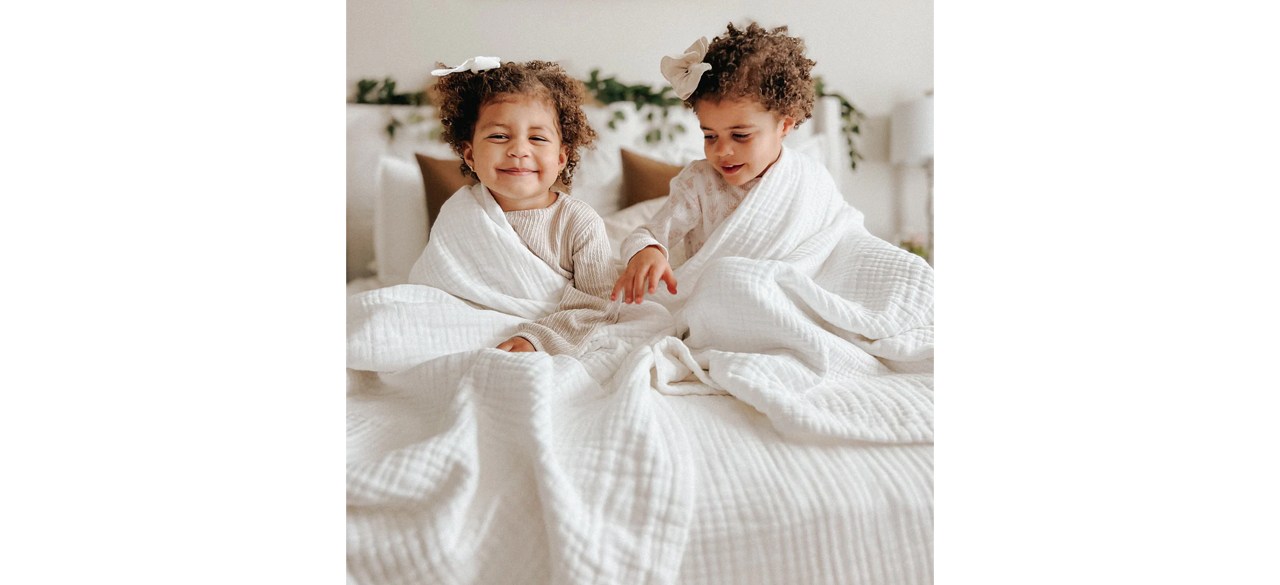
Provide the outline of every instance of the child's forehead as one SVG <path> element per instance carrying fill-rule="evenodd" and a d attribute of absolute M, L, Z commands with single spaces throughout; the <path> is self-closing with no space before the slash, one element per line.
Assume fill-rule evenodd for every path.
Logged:
<path fill-rule="evenodd" d="M 526 110 L 526 113 L 545 114 L 553 119 L 558 118 L 555 104 L 549 97 L 529 94 L 502 93 L 491 96 L 482 103 L 479 110 L 479 117 L 484 118 L 487 113 L 492 113 L 498 110 L 508 111 L 515 110 Z"/>
<path fill-rule="evenodd" d="M 731 98 L 717 100 L 703 99 L 695 103 L 694 110 L 696 115 L 703 126 L 750 126 L 773 121 L 777 118 L 777 114 L 765 108 L 759 102 L 749 99 Z"/>

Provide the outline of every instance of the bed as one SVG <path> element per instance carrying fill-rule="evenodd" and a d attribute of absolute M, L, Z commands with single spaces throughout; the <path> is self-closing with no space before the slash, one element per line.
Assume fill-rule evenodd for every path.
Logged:
<path fill-rule="evenodd" d="M 689 276 L 708 284 L 749 272 L 760 281 L 758 298 L 741 301 L 690 294 L 679 306 L 656 303 L 624 307 L 620 324 L 583 358 L 506 353 L 480 347 L 519 319 L 496 310 L 482 311 L 414 282 L 414 266 L 432 232 L 454 226 L 434 224 L 432 161 L 449 161 L 447 148 L 434 140 L 430 109 L 351 105 L 349 109 L 348 456 L 348 581 L 354 583 L 932 583 L 932 271 L 865 237 L 834 236 L 820 263 L 825 287 L 846 290 L 877 310 L 867 313 L 813 300 L 816 289 L 783 266 L 744 266 L 733 247 Z M 696 131 L 655 143 L 644 141 L 646 112 L 616 104 L 588 108 L 601 143 L 584 157 L 571 194 L 588 202 L 603 216 L 614 247 L 661 205 L 663 175 L 702 155 Z M 836 102 L 823 99 L 813 120 L 786 139 L 787 157 L 826 167 L 835 178 L 846 163 Z M 845 267 L 868 260 L 892 266 L 876 274 L 906 283 L 889 298 L 854 286 Z M 791 313 L 781 312 L 779 329 L 756 335 L 751 328 L 756 315 L 775 316 L 778 297 L 811 299 Z M 846 321 L 874 329 L 892 321 L 898 329 L 874 339 L 829 325 Z M 896 310 L 928 304 L 925 320 L 903 326 Z M 787 338 L 812 345 L 811 356 L 778 350 Z M 407 121 L 390 141 L 383 130 L 392 117 Z M 472 204 L 454 197 L 450 210 Z M 683 315 L 709 316 L 710 326 Z M 840 232 L 826 223 L 813 233 Z M 850 212 L 849 232 L 861 217 Z M 789 327 L 808 328 L 791 337 Z"/>

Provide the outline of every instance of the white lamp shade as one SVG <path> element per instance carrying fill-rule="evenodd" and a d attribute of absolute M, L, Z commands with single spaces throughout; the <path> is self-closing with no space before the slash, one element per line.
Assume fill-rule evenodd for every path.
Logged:
<path fill-rule="evenodd" d="M 920 99 L 899 104 L 893 110 L 890 121 L 890 157 L 893 164 L 914 165 L 923 165 L 933 157 L 933 102 L 931 94 Z"/>

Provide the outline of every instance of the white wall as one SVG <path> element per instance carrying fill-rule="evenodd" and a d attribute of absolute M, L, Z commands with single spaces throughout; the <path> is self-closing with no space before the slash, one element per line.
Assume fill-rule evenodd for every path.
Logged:
<path fill-rule="evenodd" d="M 437 61 L 453 65 L 478 54 L 518 61 L 538 59 L 559 61 L 569 73 L 584 79 L 593 67 L 628 83 L 664 83 L 657 64 L 663 55 L 679 53 L 700 36 L 716 37 L 730 21 L 739 25 L 752 18 L 767 27 L 783 25 L 806 41 L 810 58 L 817 62 L 814 71 L 871 117 L 859 144 L 867 159 L 842 179 L 848 200 L 866 214 L 868 229 L 888 240 L 925 232 L 923 170 L 894 168 L 888 162 L 888 116 L 896 102 L 914 99 L 933 87 L 933 0 L 824 0 L 789 2 L 754 0 L 697 2 L 688 0 L 459 0 L 416 2 L 409 0 L 347 0 L 347 88 L 352 95 L 358 79 L 393 77 L 402 92 L 424 88 Z"/>

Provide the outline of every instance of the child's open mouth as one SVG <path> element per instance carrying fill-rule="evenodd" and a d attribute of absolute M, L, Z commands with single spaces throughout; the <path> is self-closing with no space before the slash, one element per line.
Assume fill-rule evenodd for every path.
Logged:
<path fill-rule="evenodd" d="M 739 164 L 737 165 L 722 165 L 720 168 L 724 174 L 731 174 L 735 173 L 741 169 L 745 164 Z"/>

